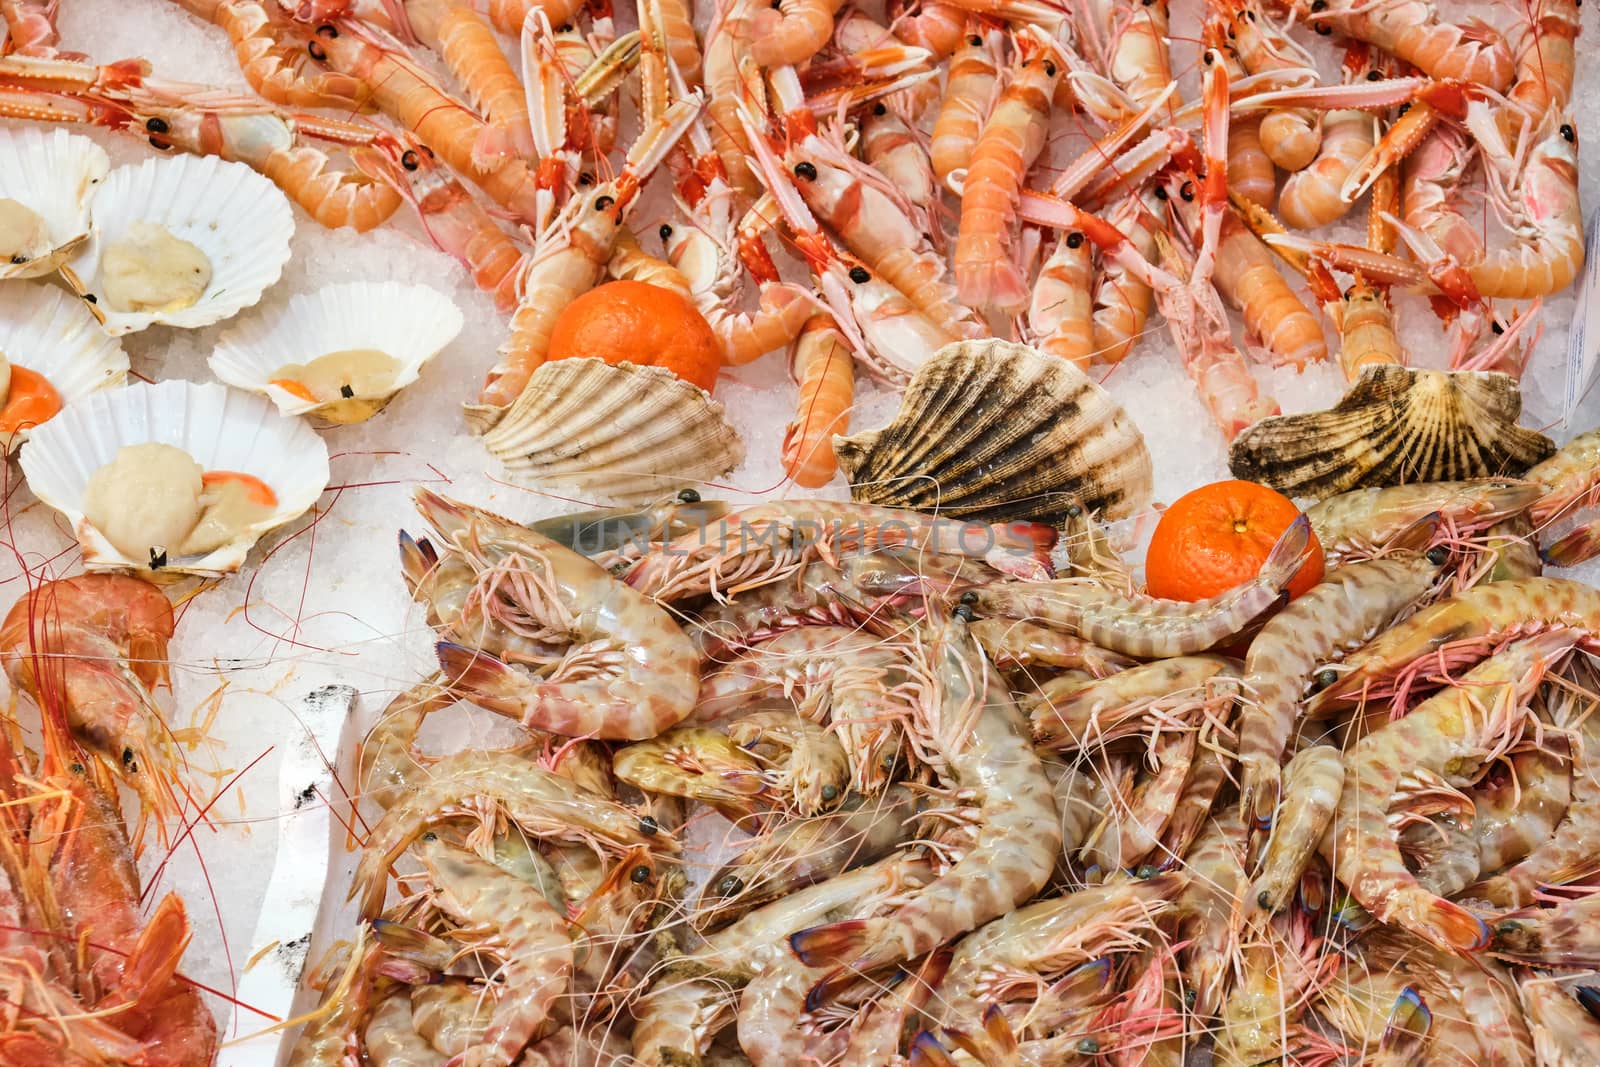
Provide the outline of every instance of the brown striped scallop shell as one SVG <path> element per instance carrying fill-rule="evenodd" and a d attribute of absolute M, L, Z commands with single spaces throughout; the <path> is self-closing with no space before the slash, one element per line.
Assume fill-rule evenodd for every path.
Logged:
<path fill-rule="evenodd" d="M 1324 498 L 1357 488 L 1518 475 L 1554 452 L 1554 443 L 1546 436 L 1515 424 L 1523 406 L 1517 381 L 1502 373 L 1419 370 L 1390 365 L 1371 366 L 1335 407 L 1324 411 L 1266 418 L 1249 427 L 1233 441 L 1229 467 L 1236 477 L 1263 483 L 1293 497 Z"/>
<path fill-rule="evenodd" d="M 833 438 L 836 452 L 856 501 L 998 522 L 1020 520 L 1059 522 L 1069 502 L 1113 520 L 1127 516 L 1148 504 L 1152 495 L 1152 463 L 1145 441 L 1125 411 L 1105 391 L 1071 363 L 1016 343 L 990 339 L 956 342 L 939 350 L 911 379 L 894 420 L 882 429 Z"/>

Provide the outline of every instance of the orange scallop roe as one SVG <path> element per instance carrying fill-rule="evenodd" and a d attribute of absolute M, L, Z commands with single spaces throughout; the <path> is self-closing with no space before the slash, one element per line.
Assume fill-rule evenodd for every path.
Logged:
<path fill-rule="evenodd" d="M 269 508 L 276 507 L 277 499 L 273 490 L 263 481 L 251 475 L 241 472 L 220 470 L 204 472 L 202 476 L 203 487 L 208 489 L 226 482 L 239 483 L 245 490 L 248 498 L 252 503 Z"/>
<path fill-rule="evenodd" d="M 12 365 L 10 389 L 0 410 L 0 435 L 9 436 L 20 430 L 40 425 L 56 415 L 62 409 L 62 402 L 58 392 L 43 376 L 24 367 Z"/>

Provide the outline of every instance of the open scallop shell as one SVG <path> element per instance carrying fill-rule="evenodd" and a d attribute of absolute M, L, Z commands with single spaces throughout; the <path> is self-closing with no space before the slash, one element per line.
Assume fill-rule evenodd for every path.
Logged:
<path fill-rule="evenodd" d="M 1153 490 L 1151 457 L 1143 437 L 1120 405 L 1073 364 L 1021 344 L 992 339 L 957 342 L 940 349 L 911 379 L 894 420 L 882 429 L 834 438 L 835 451 L 857 501 L 997 522 L 1020 520 L 1059 522 L 1070 502 L 1111 520 L 1127 516 L 1149 503 Z"/>
<path fill-rule="evenodd" d="M 1523 404 L 1516 380 L 1502 373 L 1417 370 L 1390 365 L 1369 366 L 1357 383 L 1331 410 L 1266 418 L 1245 429 L 1232 443 L 1229 464 L 1236 477 L 1261 482 L 1291 496 L 1323 498 L 1356 488 L 1519 475 L 1555 451 L 1550 438 L 1515 424 Z"/>
<path fill-rule="evenodd" d="M 47 131 L 33 128 L 0 128 L 0 198 L 20 202 L 43 218 L 48 242 L 23 262 L 0 262 L 0 279 L 36 277 L 52 273 L 73 254 L 90 234 L 90 206 L 96 189 L 110 170 L 106 152 L 88 138 L 59 129 Z"/>
<path fill-rule="evenodd" d="M 286 416 L 313 413 L 334 423 L 358 423 L 380 411 L 399 390 L 417 380 L 423 365 L 456 338 L 464 324 L 462 313 L 446 295 L 428 286 L 385 282 L 355 282 L 325 287 L 313 293 L 295 295 L 283 308 L 226 330 L 208 364 L 224 383 L 269 397 Z M 381 396 L 359 396 L 320 405 L 270 383 L 272 375 L 287 364 L 303 364 L 324 354 L 354 349 L 382 350 L 401 365 L 395 381 Z"/>
<path fill-rule="evenodd" d="M 118 341 L 106 335 L 88 309 L 74 296 L 60 287 L 27 281 L 0 286 L 0 353 L 13 365 L 26 368 L 43 376 L 55 389 L 65 407 L 101 388 L 123 384 L 130 364 Z M 35 428 L 22 428 L 1 443 L 8 452 L 17 449 Z"/>
<path fill-rule="evenodd" d="M 490 452 L 501 460 L 510 476 L 530 484 L 562 488 L 621 504 L 644 503 L 693 483 L 723 475 L 743 460 L 744 446 L 710 394 L 664 369 L 624 363 L 614 366 L 587 357 L 549 362 L 538 368 L 515 403 L 483 439 Z"/>
<path fill-rule="evenodd" d="M 157 441 L 183 449 L 206 470 L 248 473 L 266 483 L 277 498 L 277 507 L 269 516 L 242 531 L 232 542 L 202 556 L 168 559 L 161 568 L 167 572 L 216 576 L 237 570 L 259 537 L 306 512 L 315 502 L 329 480 L 328 452 L 322 440 L 305 422 L 280 415 L 265 398 L 215 385 L 172 381 L 96 393 L 84 398 L 35 431 L 20 453 L 20 463 L 33 494 L 71 521 L 89 570 L 147 569 L 151 561 L 125 557 L 83 517 L 84 499 L 89 478 L 127 446 Z"/>
<path fill-rule="evenodd" d="M 289 257 L 294 221 L 288 199 L 269 181 L 246 166 L 212 157 L 186 155 L 148 160 L 111 171 L 93 200 L 93 235 L 62 272 L 71 285 L 91 299 L 95 314 L 113 336 L 138 331 L 156 323 L 185 328 L 199 328 L 222 321 L 257 302 L 266 288 L 277 282 Z M 197 304 L 177 311 L 120 312 L 102 298 L 101 258 L 107 243 L 118 240 L 138 221 L 162 226 L 176 237 L 194 244 L 209 258 L 213 277 Z"/>

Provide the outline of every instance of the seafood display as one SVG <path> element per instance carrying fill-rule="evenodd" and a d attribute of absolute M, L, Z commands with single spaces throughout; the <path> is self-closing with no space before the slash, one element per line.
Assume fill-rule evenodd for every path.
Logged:
<path fill-rule="evenodd" d="M 7 464 L 0 602 L 0 1066 L 283 1067 L 1173 1065 L 1589 1064 L 1600 1046 L 1600 666 L 1600 444 L 1584 310 L 1600 283 L 1580 202 L 1579 6 L 1571 0 L 1471 7 L 1422 0 L 634 0 L 0 0 L 0 458 Z"/>

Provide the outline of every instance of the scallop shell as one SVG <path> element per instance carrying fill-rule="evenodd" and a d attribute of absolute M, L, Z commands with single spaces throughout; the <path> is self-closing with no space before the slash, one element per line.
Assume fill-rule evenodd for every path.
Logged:
<path fill-rule="evenodd" d="M 145 569 L 151 561 L 126 558 L 83 517 L 84 494 L 92 473 L 114 460 L 121 447 L 149 442 L 166 443 L 187 451 L 206 471 L 223 470 L 248 473 L 269 485 L 279 502 L 271 516 L 245 530 L 234 541 L 202 556 L 167 560 L 161 569 L 174 573 L 216 576 L 237 570 L 258 538 L 309 510 L 329 480 L 328 452 L 322 440 L 304 421 L 281 416 L 265 398 L 214 384 L 168 381 L 153 385 L 137 385 L 90 395 L 36 430 L 22 449 L 19 462 L 35 496 L 71 521 L 89 570 Z"/>
<path fill-rule="evenodd" d="M 1232 444 L 1229 466 L 1236 477 L 1264 483 L 1291 496 L 1325 498 L 1354 488 L 1518 475 L 1553 453 L 1556 447 L 1549 437 L 1515 425 L 1523 404 L 1516 380 L 1502 373 L 1417 370 L 1381 364 L 1367 369 L 1354 387 L 1331 410 L 1266 418 L 1245 429 Z"/>
<path fill-rule="evenodd" d="M 1110 519 L 1128 516 L 1148 504 L 1152 496 L 1152 460 L 1143 437 L 1121 406 L 1073 364 L 1021 344 L 992 339 L 956 342 L 939 350 L 911 379 L 894 420 L 882 429 L 834 438 L 835 451 L 857 501 L 997 521 L 1025 520 L 1058 521 L 1069 500 Z"/>
<path fill-rule="evenodd" d="M 94 193 L 109 171 L 109 160 L 103 149 L 86 137 L 70 134 L 61 129 L 0 128 L 0 199 L 16 200 L 42 216 L 49 236 L 49 248 L 25 262 L 0 264 L 0 279 L 36 277 L 54 272 L 73 254 L 90 234 L 90 208 Z"/>
<path fill-rule="evenodd" d="M 694 483 L 723 475 L 743 460 L 744 445 L 708 393 L 662 368 L 624 363 L 614 366 L 587 357 L 549 362 L 538 368 L 509 412 L 482 438 L 490 452 L 501 460 L 510 476 L 530 484 L 563 488 L 622 504 L 644 503 Z"/>
<path fill-rule="evenodd" d="M 40 373 L 57 391 L 65 407 L 97 390 L 123 383 L 130 364 L 118 341 L 106 335 L 94 317 L 77 297 L 59 287 L 29 281 L 0 286 L 0 352 L 10 363 Z M 15 451 L 36 427 L 21 429 L 5 443 L 6 451 Z"/>
<path fill-rule="evenodd" d="M 186 155 L 153 159 L 111 171 L 94 200 L 92 236 L 62 272 L 70 284 L 88 297 L 108 333 L 119 335 L 144 329 L 155 323 L 184 328 L 199 328 L 222 321 L 255 304 L 267 288 L 277 282 L 289 257 L 294 223 L 289 201 L 275 185 L 246 166 L 212 157 Z M 98 296 L 104 291 L 99 265 L 105 246 L 123 235 L 137 221 L 163 226 L 176 237 L 195 244 L 211 261 L 212 281 L 196 305 L 173 312 L 119 312 Z"/>
<path fill-rule="evenodd" d="M 461 312 L 446 295 L 426 285 L 407 285 L 395 282 L 355 282 L 325 287 L 313 293 L 295 295 L 281 308 L 227 330 L 208 362 L 214 374 L 226 384 L 268 396 L 286 416 L 312 413 L 336 423 L 357 423 L 379 412 L 400 389 L 416 381 L 423 365 L 456 338 L 465 323 Z M 358 397 L 319 406 L 268 382 L 273 373 L 287 364 L 305 362 L 324 354 L 351 349 L 375 349 L 386 353 L 401 363 L 394 387 L 380 397 Z"/>

